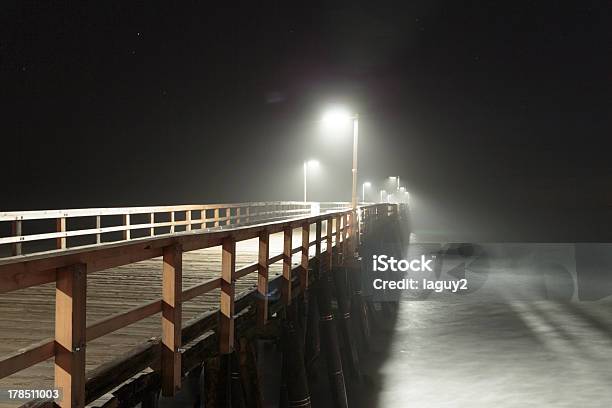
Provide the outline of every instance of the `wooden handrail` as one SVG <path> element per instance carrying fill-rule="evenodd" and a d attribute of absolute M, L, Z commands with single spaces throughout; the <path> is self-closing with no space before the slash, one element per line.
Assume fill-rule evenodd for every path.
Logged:
<path fill-rule="evenodd" d="M 193 229 L 169 235 L 128 239 L 103 245 L 93 245 L 0 259 L 0 293 L 12 291 L 55 281 L 59 275 L 57 271 L 62 270 L 65 282 L 70 285 L 74 265 L 84 265 L 79 270 L 89 273 L 162 256 L 164 260 L 163 297 L 95 322 L 87 327 L 69 327 L 61 330 L 83 330 L 82 341 L 90 341 L 163 311 L 164 318 L 162 371 L 164 394 L 171 395 L 180 383 L 180 341 L 181 323 L 180 316 L 181 304 L 221 287 L 220 310 L 221 314 L 220 349 L 222 353 L 232 352 L 233 344 L 234 281 L 255 272 L 258 272 L 258 290 L 263 299 L 258 304 L 258 322 L 263 325 L 267 319 L 267 287 L 269 265 L 283 260 L 283 303 L 291 303 L 291 255 L 301 253 L 300 288 L 305 289 L 308 281 L 307 268 L 310 246 L 316 246 L 316 258 L 321 255 L 321 243 L 326 242 L 326 262 L 332 262 L 331 249 L 351 239 L 350 220 L 354 215 L 353 210 L 341 210 L 322 214 L 250 225 L 237 225 L 224 229 Z M 0 379 L 62 353 L 67 354 L 61 358 L 81 364 L 81 346 L 57 349 L 58 338 L 46 340 L 0 359 Z M 182 252 L 219 246 L 223 247 L 221 276 L 182 290 L 180 284 Z M 235 270 L 236 242 L 259 237 L 259 261 Z M 284 231 L 284 248 L 281 254 L 269 257 L 268 235 Z M 83 393 L 83 385 L 72 376 L 82 372 L 83 368 L 75 365 L 61 381 L 69 386 L 72 393 Z M 374 204 L 361 214 L 376 216 L 380 212 L 384 216 L 396 215 L 398 210 L 387 204 Z M 298 246 L 293 247 L 292 239 L 293 229 L 301 229 L 302 239 Z M 191 225 L 211 221 L 195 218 L 175 222 L 175 226 L 182 223 Z M 148 228 L 159 227 L 158 223 L 128 225 L 131 227 Z M 311 224 L 316 224 L 316 238 L 311 242 L 309 236 Z M 327 235 L 321 236 L 321 225 L 324 220 L 327 224 Z M 63 310 L 58 303 L 56 321 L 61 320 Z M 71 395 L 71 401 L 84 401 L 83 395 Z M 107 227 L 86 230 L 99 235 Z M 152 212 L 152 208 L 178 208 L 174 207 L 140 207 Z M 245 218 L 248 213 L 237 213 L 236 217 Z M 84 294 L 78 294 L 80 303 Z M 62 234 L 69 234 L 77 231 L 67 231 Z M 256 217 L 251 211 L 247 216 Z M 52 233 L 54 239 L 60 233 Z M 215 213 L 219 207 L 212 207 Z M 58 216 L 53 212 L 49 217 Z"/>

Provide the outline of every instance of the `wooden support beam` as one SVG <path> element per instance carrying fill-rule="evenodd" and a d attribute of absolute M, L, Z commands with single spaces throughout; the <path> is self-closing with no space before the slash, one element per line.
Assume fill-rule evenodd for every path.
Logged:
<path fill-rule="evenodd" d="M 231 224 L 231 208 L 226 208 L 225 211 L 225 224 L 226 226 Z"/>
<path fill-rule="evenodd" d="M 170 229 L 170 233 L 174 233 L 175 231 L 175 212 L 171 210 L 170 215 L 171 221 L 170 219 L 171 224 Z"/>
<path fill-rule="evenodd" d="M 186 220 L 187 224 L 186 227 L 186 231 L 190 231 L 192 230 L 192 226 L 191 221 L 192 223 L 192 212 L 191 210 L 187 210 L 186 213 Z"/>
<path fill-rule="evenodd" d="M 291 304 L 292 295 L 291 291 L 292 287 L 291 282 L 291 273 L 292 241 L 292 233 L 293 231 L 291 227 L 285 227 L 283 231 L 283 266 L 282 277 L 283 275 L 282 284 L 282 298 L 283 304 L 287 305 Z"/>
<path fill-rule="evenodd" d="M 241 208 L 239 207 L 237 208 L 236 209 L 236 224 L 240 224 L 241 222 Z"/>
<path fill-rule="evenodd" d="M 57 270 L 55 313 L 55 388 L 62 390 L 62 398 L 57 404 L 61 407 L 85 407 L 85 356 L 86 334 L 86 306 L 87 268 L 85 264 L 76 264 L 71 266 Z"/>
<path fill-rule="evenodd" d="M 267 323 L 268 311 L 268 298 L 269 260 L 269 234 L 267 230 L 260 232 L 259 241 L 258 266 L 258 272 L 257 289 L 258 293 L 257 314 L 257 322 L 259 327 L 263 327 Z"/>
<path fill-rule="evenodd" d="M 56 231 L 62 233 L 66 232 L 66 217 L 56 218 Z M 57 249 L 66 249 L 66 237 L 60 237 L 56 239 L 56 245 Z"/>
<path fill-rule="evenodd" d="M 309 275 L 308 277 L 309 257 L 309 251 L 310 243 L 309 239 L 310 229 L 310 223 L 303 223 L 302 230 L 302 235 L 301 258 L 300 282 L 300 286 L 303 294 L 308 289 Z"/>
<path fill-rule="evenodd" d="M 21 220 L 17 220 L 12 222 L 12 236 L 17 237 L 23 236 L 22 235 L 23 231 L 22 230 L 22 222 Z M 19 242 L 17 242 L 12 244 L 12 255 L 14 256 L 21 255 L 22 253 L 22 244 Z"/>
<path fill-rule="evenodd" d="M 220 210 L 219 208 L 215 208 L 214 211 L 214 227 L 218 227 L 219 226 Z"/>
<path fill-rule="evenodd" d="M 163 248 L 162 297 L 162 345 L 161 362 L 162 392 L 164 396 L 173 396 L 181 386 L 181 358 L 180 349 L 181 345 L 182 309 L 182 248 L 176 244 Z"/>
<path fill-rule="evenodd" d="M 155 224 L 155 213 L 150 213 L 150 224 L 153 225 Z M 150 229 L 150 236 L 155 236 L 155 228 L 152 226 Z"/>
<path fill-rule="evenodd" d="M 221 289 L 220 310 L 219 333 L 220 349 L 220 353 L 227 354 L 232 353 L 234 348 L 234 329 L 235 287 L 234 283 L 235 261 L 236 243 L 234 238 L 229 237 L 224 239 L 222 245 L 222 264 Z"/>

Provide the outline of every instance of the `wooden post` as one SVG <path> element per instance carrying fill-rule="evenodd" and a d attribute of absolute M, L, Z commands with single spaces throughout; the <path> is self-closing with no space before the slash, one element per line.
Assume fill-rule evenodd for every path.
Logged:
<path fill-rule="evenodd" d="M 309 264 L 309 252 L 310 240 L 309 242 L 310 224 L 305 222 L 302 227 L 302 235 L 301 258 L 300 282 L 300 286 L 303 294 L 304 294 L 308 288 L 309 280 L 308 272 Z"/>
<path fill-rule="evenodd" d="M 348 406 L 345 381 L 343 372 L 342 363 L 338 341 L 338 335 L 331 306 L 330 271 L 322 273 L 320 278 L 317 282 L 317 298 L 320 320 L 320 330 L 322 347 L 326 356 L 329 384 L 332 392 L 333 406 L 339 408 L 347 408 Z"/>
<path fill-rule="evenodd" d="M 175 212 L 173 211 L 170 212 L 171 217 L 169 218 L 171 218 L 170 223 L 171 221 L 170 232 L 170 233 L 174 233 L 175 231 Z"/>
<path fill-rule="evenodd" d="M 333 218 L 329 217 L 327 220 L 326 225 L 327 229 L 326 238 L 326 263 L 322 265 L 328 269 L 326 270 L 331 270 L 333 263 L 333 249 L 332 245 L 333 229 Z"/>
<path fill-rule="evenodd" d="M 234 348 L 234 306 L 235 288 L 233 279 L 235 271 L 235 256 L 236 244 L 234 238 L 230 237 L 224 239 L 222 245 L 222 265 L 221 288 L 220 311 L 219 331 L 220 349 L 220 353 L 225 354 L 232 353 Z"/>
<path fill-rule="evenodd" d="M 283 262 L 282 297 L 283 303 L 288 306 L 291 305 L 292 295 L 291 291 L 292 289 L 291 271 L 292 243 L 292 229 L 289 227 L 285 227 L 284 230 Z"/>
<path fill-rule="evenodd" d="M 237 207 L 236 212 L 236 224 L 240 224 L 241 222 L 241 217 L 240 219 L 241 213 L 241 208 L 239 207 Z"/>
<path fill-rule="evenodd" d="M 246 222 L 247 224 L 250 223 L 251 220 L 250 215 L 251 215 L 250 212 L 250 206 L 247 206 L 246 209 Z"/>
<path fill-rule="evenodd" d="M 16 220 L 12 222 L 12 236 L 17 237 L 21 237 L 22 235 L 22 221 L 20 220 Z M 17 242 L 12 245 L 12 255 L 14 256 L 21 255 L 22 253 L 22 244 L 19 242 Z"/>
<path fill-rule="evenodd" d="M 123 240 L 130 240 L 131 236 L 130 225 L 130 214 L 124 214 L 123 217 L 123 225 L 127 226 L 126 227 L 126 228 L 123 232 Z"/>
<path fill-rule="evenodd" d="M 150 236 L 155 236 L 155 229 L 153 226 L 155 223 L 155 213 L 150 213 L 150 224 L 152 225 L 150 228 Z"/>
<path fill-rule="evenodd" d="M 98 230 L 101 229 L 101 217 L 102 216 L 98 215 L 96 217 L 96 227 Z M 101 244 L 101 233 L 98 232 L 96 235 L 96 244 Z"/>
<path fill-rule="evenodd" d="M 220 214 L 220 210 L 219 208 L 215 208 L 214 211 L 214 227 L 218 227 L 220 225 L 219 222 Z"/>
<path fill-rule="evenodd" d="M 322 227 L 322 222 L 319 218 L 316 223 L 315 232 L 316 237 L 315 252 L 315 256 L 318 260 L 320 258 L 321 250 Z"/>
<path fill-rule="evenodd" d="M 66 232 L 66 219 L 65 217 L 61 217 L 56 220 L 56 231 L 62 233 Z M 64 236 L 65 237 L 60 237 L 56 239 L 56 245 L 57 249 L 66 249 L 66 237 Z"/>
<path fill-rule="evenodd" d="M 231 208 L 226 208 L 225 211 L 225 220 L 226 218 L 225 224 L 226 226 L 231 224 Z"/>
<path fill-rule="evenodd" d="M 307 408 L 311 407 L 310 396 L 307 377 L 304 362 L 304 356 L 299 331 L 294 321 L 288 320 L 283 322 L 282 342 L 283 344 L 283 363 L 285 371 L 287 390 L 288 407 L 302 407 Z"/>
<path fill-rule="evenodd" d="M 186 227 L 186 231 L 191 231 L 192 229 L 192 223 L 191 225 L 192 217 L 192 212 L 191 210 L 187 210 L 186 213 L 186 220 L 187 224 Z"/>
<path fill-rule="evenodd" d="M 182 249 L 179 244 L 163 248 L 162 296 L 162 351 L 161 360 L 162 394 L 166 396 L 173 396 L 181 386 L 181 358 L 180 349 L 181 345 L 182 295 Z"/>
<path fill-rule="evenodd" d="M 259 240 L 258 269 L 258 275 L 257 288 L 258 292 L 257 315 L 257 323 L 259 327 L 263 327 L 267 323 L 268 311 L 268 290 L 269 268 L 268 262 L 269 262 L 269 232 L 265 230 L 260 233 Z"/>
<path fill-rule="evenodd" d="M 71 266 L 57 269 L 55 313 L 55 388 L 61 390 L 62 398 L 57 404 L 61 407 L 85 407 L 85 356 L 86 334 L 86 308 L 87 268 L 85 264 L 76 264 Z"/>

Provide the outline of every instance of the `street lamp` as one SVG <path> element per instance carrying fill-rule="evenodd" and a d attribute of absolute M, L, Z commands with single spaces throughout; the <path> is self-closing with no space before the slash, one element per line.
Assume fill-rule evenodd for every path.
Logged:
<path fill-rule="evenodd" d="M 400 177 L 398 176 L 393 176 L 389 177 L 389 180 L 392 181 L 397 181 L 397 189 L 399 192 L 400 188 Z"/>
<path fill-rule="evenodd" d="M 308 161 L 304 161 L 303 168 L 304 186 L 303 184 L 304 194 L 304 202 L 307 202 L 307 177 L 308 169 L 311 168 L 315 168 L 319 166 L 319 162 L 315 160 L 306 160 Z"/>
<path fill-rule="evenodd" d="M 352 120 L 353 126 L 353 153 L 352 176 L 352 196 L 351 205 L 354 210 L 357 206 L 357 176 L 358 154 L 358 135 L 359 119 L 358 114 L 354 114 L 342 109 L 336 109 L 326 112 L 322 119 L 324 124 L 336 127 L 343 125 Z"/>
<path fill-rule="evenodd" d="M 365 190 L 367 186 L 368 188 L 372 185 L 371 184 L 370 182 L 364 182 L 362 185 L 362 202 L 365 202 Z"/>

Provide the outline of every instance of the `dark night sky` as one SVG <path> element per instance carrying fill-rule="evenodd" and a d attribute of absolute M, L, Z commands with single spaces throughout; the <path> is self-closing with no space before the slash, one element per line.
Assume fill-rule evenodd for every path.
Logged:
<path fill-rule="evenodd" d="M 612 240 L 612 162 L 610 158 L 612 53 L 609 1 L 448 2 L 424 1 L 371 6 L 372 2 L 322 2 L 249 4 L 232 7 L 212 7 L 211 3 L 103 2 L 59 2 L 3 1 L 0 7 L 0 59 L 2 122 L 2 187 L 0 210 L 95 206 L 119 206 L 301 198 L 301 161 L 316 156 L 324 166 L 312 179 L 313 200 L 348 200 L 350 196 L 350 136 L 340 141 L 324 137 L 316 121 L 328 103 L 344 103 L 361 114 L 360 175 L 378 184 L 386 176 L 399 174 L 414 198 L 415 216 L 423 229 L 451 230 L 463 237 L 496 240 Z"/>

